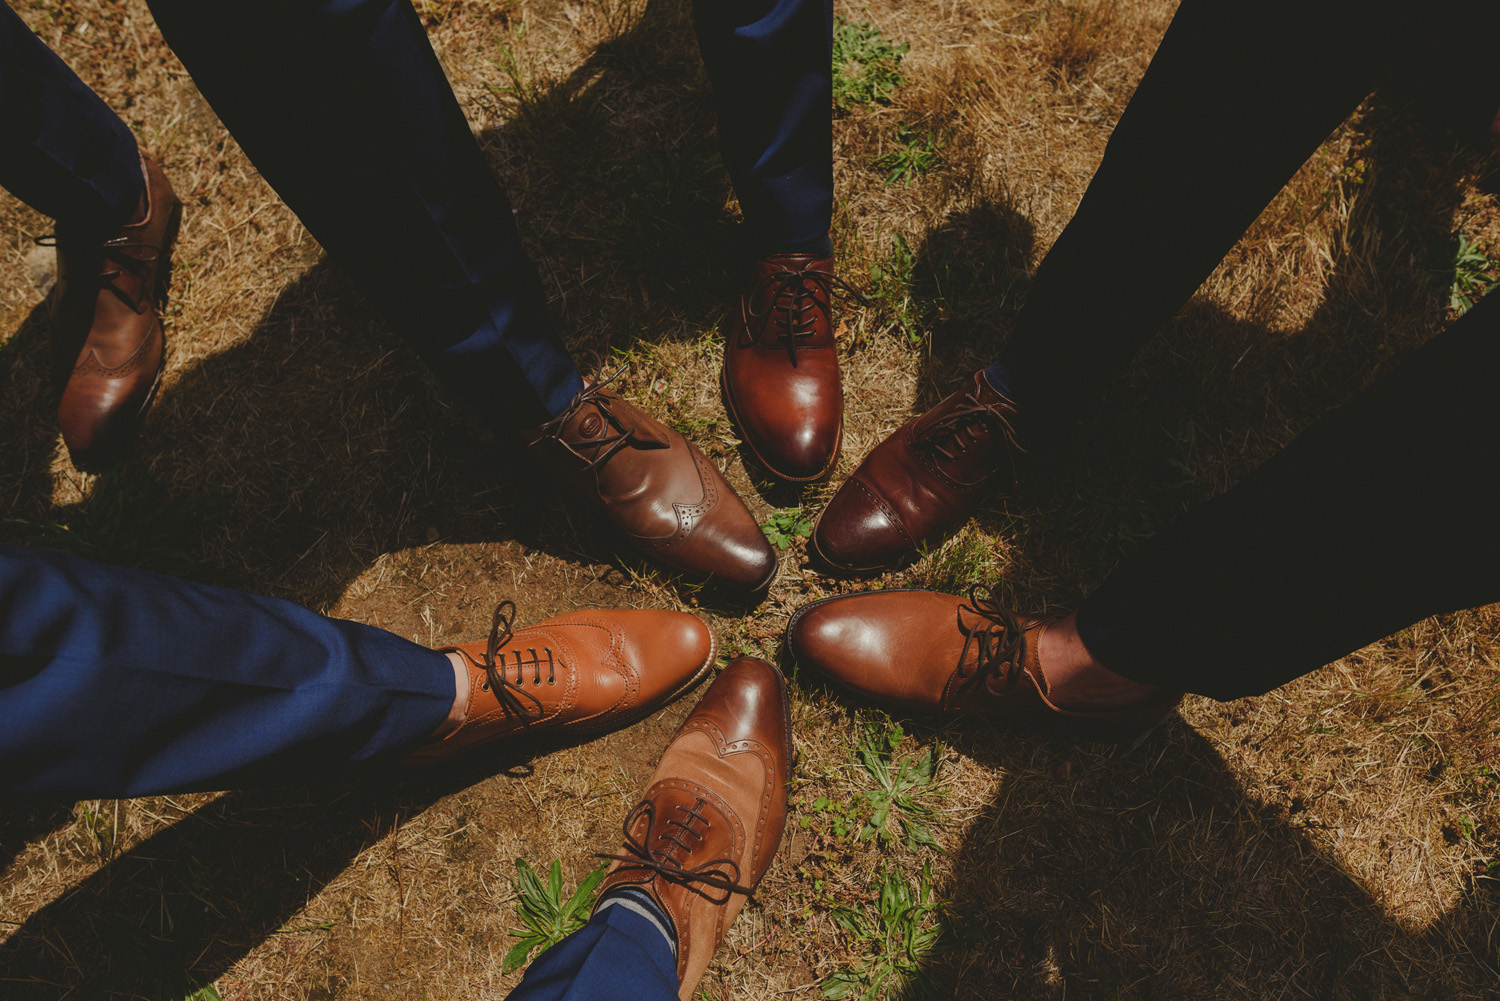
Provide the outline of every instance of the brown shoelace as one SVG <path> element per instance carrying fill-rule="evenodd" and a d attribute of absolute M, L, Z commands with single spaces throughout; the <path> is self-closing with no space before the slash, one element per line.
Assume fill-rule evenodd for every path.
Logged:
<path fill-rule="evenodd" d="M 958 690 L 963 693 L 994 676 L 1009 692 L 1019 684 L 1026 651 L 1024 631 L 1016 615 L 996 600 L 991 589 L 976 586 L 969 591 L 969 603 L 958 606 L 957 613 L 958 628 L 966 635 L 956 674 L 964 680 Z M 966 667 L 971 646 L 977 650 L 973 667 Z M 970 625 L 963 620 L 966 611 L 980 620 Z"/>
<path fill-rule="evenodd" d="M 102 287 L 107 289 L 138 314 L 144 306 L 137 303 L 113 282 L 128 270 L 139 273 L 157 262 L 160 256 L 160 247 L 146 243 L 131 241 L 121 236 L 100 242 L 102 263 L 99 278 Z M 37 247 L 57 247 L 61 244 L 58 235 L 54 233 L 36 237 L 33 241 Z M 150 251 L 150 257 L 142 257 L 126 252 L 133 249 Z"/>
<path fill-rule="evenodd" d="M 981 401 L 977 389 L 969 392 L 960 406 L 925 429 L 918 443 L 952 462 L 957 454 L 979 443 L 973 432 L 981 428 L 989 430 L 993 436 L 1003 438 L 1014 451 L 1025 452 L 1005 410 L 998 406 Z"/>
<path fill-rule="evenodd" d="M 566 448 L 585 462 L 588 470 L 596 470 L 617 453 L 627 447 L 644 448 L 670 447 L 652 440 L 636 438 L 636 425 L 626 426 L 610 408 L 610 397 L 602 394 L 603 389 L 617 380 L 629 367 L 622 366 L 610 376 L 579 391 L 564 411 L 541 426 L 542 435 L 555 437 Z M 591 403 L 614 433 L 607 433 L 591 438 L 584 444 L 594 449 L 593 458 L 587 458 L 561 438 L 562 431 L 580 408 Z"/>
<path fill-rule="evenodd" d="M 481 690 L 492 692 L 501 706 L 508 714 L 516 716 L 526 726 L 545 715 L 545 708 L 537 697 L 524 689 L 524 667 L 529 664 L 523 661 L 520 651 L 516 651 L 517 682 L 511 683 L 505 676 L 505 655 L 499 651 L 513 636 L 512 623 L 517 610 L 514 601 L 506 600 L 496 606 L 482 664 L 487 678 Z M 530 665 L 534 666 L 534 684 L 541 684 L 540 666 L 542 662 L 533 647 Z M 555 684 L 555 665 L 551 649 L 544 648 L 549 669 L 548 684 Z"/>
<path fill-rule="evenodd" d="M 649 873 L 625 882 L 644 885 L 659 876 L 671 883 L 683 886 L 717 906 L 726 902 L 734 892 L 749 895 L 753 889 L 739 885 L 740 867 L 733 859 L 720 858 L 707 861 L 691 869 L 680 866 L 667 854 L 654 854 L 647 846 L 653 839 L 657 821 L 655 803 L 645 799 L 627 815 L 623 824 L 626 851 L 621 854 L 596 854 L 596 858 L 621 862 L 624 869 L 641 869 Z M 694 828 L 695 822 L 707 830 L 710 821 L 698 810 L 706 802 L 700 797 L 691 808 L 680 805 L 675 806 L 687 819 L 668 818 L 665 823 L 668 832 L 662 836 L 688 853 L 693 849 L 677 835 L 689 836 L 701 843 L 705 835 Z M 630 833 L 641 815 L 647 816 L 644 845 Z M 732 874 L 721 870 L 725 866 Z"/>
<path fill-rule="evenodd" d="M 814 334 L 813 318 L 808 315 L 810 305 L 823 313 L 826 320 L 831 323 L 830 301 L 835 290 L 840 290 L 862 304 L 869 304 L 869 299 L 840 276 L 819 270 L 777 271 L 763 277 L 747 297 L 748 302 L 753 302 L 769 288 L 772 294 L 764 311 L 758 312 L 751 305 L 746 308 L 747 315 L 754 319 L 769 317 L 778 309 L 783 309 L 784 320 L 777 334 L 778 340 L 786 346 L 793 368 L 797 365 L 796 350 L 799 340 L 809 338 Z M 820 299 L 815 293 L 820 290 L 824 293 Z M 784 307 L 780 305 L 784 298 L 786 302 Z"/>

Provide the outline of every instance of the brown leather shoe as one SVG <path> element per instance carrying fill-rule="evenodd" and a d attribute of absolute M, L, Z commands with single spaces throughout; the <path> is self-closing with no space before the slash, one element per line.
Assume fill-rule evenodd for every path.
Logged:
<path fill-rule="evenodd" d="M 461 655 L 469 668 L 469 701 L 466 715 L 456 728 L 416 749 L 407 759 L 408 764 L 429 764 L 482 744 L 517 735 L 582 736 L 620 728 L 648 715 L 692 688 L 711 668 L 715 651 L 714 636 L 704 623 L 688 613 L 662 610 L 586 610 L 551 618 L 528 628 L 512 630 L 515 604 L 507 600 L 496 608 L 489 640 L 440 649 Z"/>
<path fill-rule="evenodd" d="M 666 748 L 641 802 L 628 814 L 623 825 L 625 841 L 619 853 L 600 857 L 615 860 L 601 886 L 600 897 L 620 886 L 635 886 L 650 894 L 673 924 L 677 940 L 677 971 L 682 1001 L 690 999 L 732 921 L 769 867 L 779 845 L 786 819 L 791 759 L 789 705 L 785 680 L 775 666 L 754 658 L 738 658 L 725 668 Z"/>
<path fill-rule="evenodd" d="M 932 591 L 894 589 L 839 596 L 808 604 L 792 615 L 785 640 L 798 664 L 814 669 L 856 695 L 899 712 L 924 715 L 967 715 L 1028 720 L 1051 732 L 1104 743 L 1136 741 L 1165 719 L 1182 699 L 1180 693 L 1164 693 L 1145 704 L 1117 712 L 1073 712 L 1058 707 L 1049 698 L 1049 686 L 1037 654 L 1039 638 L 1057 618 L 1020 618 L 977 590 L 966 598 Z"/>
<path fill-rule="evenodd" d="M 848 288 L 834 273 L 832 259 L 806 254 L 778 254 L 757 261 L 731 322 L 725 346 L 721 385 L 727 413 L 752 453 L 776 478 L 793 483 L 815 482 L 829 475 L 837 462 L 841 440 L 843 404 L 837 348 L 832 330 L 830 298 L 835 284 Z"/>
<path fill-rule="evenodd" d="M 897 568 L 916 558 L 920 550 L 938 544 L 968 521 L 997 469 L 1010 468 L 1014 454 L 1022 451 L 1013 429 L 1014 405 L 985 381 L 982 371 L 974 374 L 964 387 L 921 416 L 910 420 L 874 449 L 836 493 L 819 518 L 811 543 L 814 553 L 835 572 L 866 573 Z"/>
<path fill-rule="evenodd" d="M 581 391 L 567 411 L 539 429 L 525 433 L 528 443 L 547 465 L 600 507 L 604 515 L 642 553 L 696 578 L 711 579 L 743 591 L 761 591 L 768 587 L 778 568 L 777 556 L 754 518 L 718 470 L 692 443 L 607 388 L 608 380 Z"/>
<path fill-rule="evenodd" d="M 164 296 L 169 257 L 182 210 L 168 180 L 153 160 L 140 155 L 145 185 L 136 214 L 118 233 L 103 240 L 81 236 L 59 227 L 56 239 L 58 275 L 50 306 L 55 384 L 61 387 L 57 418 L 75 467 L 88 471 L 106 468 L 121 458 L 156 393 L 164 364 L 164 334 L 155 306 Z"/>

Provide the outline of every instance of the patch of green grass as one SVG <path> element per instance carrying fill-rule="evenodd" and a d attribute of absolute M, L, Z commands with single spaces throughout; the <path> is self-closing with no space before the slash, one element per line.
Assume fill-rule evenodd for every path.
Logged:
<path fill-rule="evenodd" d="M 780 510 L 773 513 L 761 526 L 763 532 L 772 545 L 779 549 L 785 549 L 794 544 L 797 539 L 809 537 L 812 531 L 812 524 L 800 508 L 793 510 Z"/>
<path fill-rule="evenodd" d="M 878 901 L 873 911 L 839 907 L 833 911 L 834 921 L 864 954 L 857 963 L 841 968 L 821 982 L 823 997 L 835 1001 L 852 998 L 861 1001 L 908 996 L 926 986 L 924 966 L 937 954 L 958 944 L 939 903 L 933 900 L 930 867 L 925 864 L 915 888 L 897 873 L 886 873 L 878 885 Z"/>
<path fill-rule="evenodd" d="M 901 336 L 908 346 L 919 347 L 926 337 L 929 307 L 919 302 L 913 295 L 913 275 L 917 261 L 916 255 L 903 235 L 898 233 L 891 238 L 889 254 L 885 260 L 871 265 L 868 297 L 876 308 L 879 323 Z"/>
<path fill-rule="evenodd" d="M 86 500 L 67 509 L 53 520 L 20 523 L 22 541 L 27 545 L 64 552 L 105 563 L 155 571 L 206 582 L 230 583 L 233 576 L 200 560 L 194 553 L 196 538 L 223 518 L 230 506 L 230 498 L 217 495 L 170 497 L 147 475 L 139 472 L 101 477 Z"/>
<path fill-rule="evenodd" d="M 517 914 L 525 927 L 513 930 L 511 934 L 520 940 L 503 958 L 503 972 L 510 972 L 525 964 L 534 949 L 549 947 L 580 928 L 587 922 L 596 890 L 605 875 L 606 867 L 602 865 L 591 872 L 568 898 L 564 901 L 560 861 L 553 860 L 545 883 L 529 863 L 522 859 L 516 859 L 517 874 L 513 886 L 518 895 Z"/>
<path fill-rule="evenodd" d="M 858 834 L 861 840 L 873 836 L 887 844 L 899 837 L 910 851 L 923 847 L 941 851 L 930 829 L 937 816 L 935 808 L 924 800 L 943 795 L 935 786 L 937 762 L 934 746 L 928 746 L 920 756 L 903 756 L 898 760 L 893 757 L 904 737 L 904 730 L 899 724 L 886 729 L 877 724 L 867 723 L 854 759 L 873 785 L 863 793 L 870 806 L 868 818 Z"/>
<path fill-rule="evenodd" d="M 925 131 L 902 124 L 898 128 L 896 139 L 898 148 L 875 159 L 874 164 L 877 169 L 887 172 L 884 183 L 890 185 L 899 181 L 908 188 L 919 177 L 941 165 L 943 161 L 942 150 L 947 141 L 947 137 L 934 128 Z"/>
<path fill-rule="evenodd" d="M 1460 233 L 1452 264 L 1454 277 L 1450 295 L 1450 307 L 1460 314 L 1465 312 L 1496 283 L 1496 269 L 1500 267 L 1500 262 L 1490 258 L 1481 247 L 1470 241 L 1467 235 Z"/>
<path fill-rule="evenodd" d="M 950 594 L 963 594 L 973 587 L 994 585 L 1002 570 L 997 543 L 974 525 L 969 525 L 958 536 L 929 556 L 912 571 L 913 585 Z"/>
<path fill-rule="evenodd" d="M 844 112 L 863 105 L 889 102 L 892 93 L 906 81 L 899 70 L 901 60 L 911 47 L 907 43 L 896 44 L 885 38 L 867 22 L 850 22 L 839 16 L 835 21 L 832 58 L 833 72 L 833 99 L 836 108 Z"/>

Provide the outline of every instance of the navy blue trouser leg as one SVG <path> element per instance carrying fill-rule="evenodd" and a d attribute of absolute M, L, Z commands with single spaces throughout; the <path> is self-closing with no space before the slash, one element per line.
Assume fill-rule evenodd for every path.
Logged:
<path fill-rule="evenodd" d="M 124 123 L 26 25 L 10 8 L 0 3 L 0 185 L 38 211 L 69 227 L 109 233 L 127 222 L 139 202 L 143 184 L 136 141 Z"/>
<path fill-rule="evenodd" d="M 1500 520 L 1495 514 L 1500 493 L 1500 295 L 1490 295 L 1384 379 L 1323 419 L 1227 493 L 1202 506 L 1147 543 L 1079 608 L 1077 624 L 1088 649 L 1112 671 L 1139 681 L 1226 699 L 1262 693 L 1431 615 L 1500 601 Z"/>
<path fill-rule="evenodd" d="M 112 798 L 300 779 L 399 752 L 431 734 L 444 720 L 454 699 L 454 675 L 447 657 L 375 628 L 322 616 L 289 602 L 35 550 L 0 546 L 0 793 Z"/>
<path fill-rule="evenodd" d="M 715 90 L 722 153 L 754 244 L 764 252 L 825 241 L 831 224 L 833 198 L 831 64 L 832 0 L 695 0 L 695 20 L 702 54 Z"/>
<path fill-rule="evenodd" d="M 534 425 L 564 409 L 582 386 L 580 374 L 549 328 L 541 282 L 521 245 L 508 200 L 488 167 L 409 0 L 150 0 L 159 26 L 200 89 L 263 176 L 442 378 L 449 382 L 477 413 L 501 426 Z"/>
<path fill-rule="evenodd" d="M 647 919 L 623 907 L 613 907 L 597 912 L 586 926 L 539 955 L 529 967 L 521 984 L 508 996 L 509 1001 L 673 1001 L 679 997 L 676 962 L 663 934 Z"/>

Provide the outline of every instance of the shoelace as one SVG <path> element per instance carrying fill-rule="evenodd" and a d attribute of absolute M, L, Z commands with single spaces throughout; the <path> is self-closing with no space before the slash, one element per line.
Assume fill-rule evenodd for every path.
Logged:
<path fill-rule="evenodd" d="M 741 870 L 736 862 L 727 858 L 709 860 L 691 869 L 683 868 L 667 854 L 655 854 L 632 835 L 632 829 L 643 814 L 647 817 L 645 836 L 648 843 L 653 839 L 657 820 L 655 805 L 651 800 L 644 800 L 633 809 L 623 822 L 625 852 L 621 854 L 595 854 L 597 858 L 620 862 L 625 869 L 642 869 L 654 875 L 646 875 L 625 882 L 643 884 L 658 876 L 674 884 L 683 886 L 716 905 L 726 903 L 734 892 L 750 894 L 753 889 L 739 885 Z M 665 822 L 667 828 L 674 827 L 701 843 L 706 836 L 693 828 L 694 821 L 701 823 L 706 833 L 710 821 L 698 810 L 706 802 L 700 798 L 691 809 L 678 804 L 674 809 L 684 814 L 687 819 L 668 818 Z M 664 837 L 687 852 L 692 849 L 674 833 L 669 831 Z M 733 874 L 721 871 L 719 867 L 727 867 Z"/>
<path fill-rule="evenodd" d="M 953 462 L 957 455 L 949 447 L 962 452 L 978 442 L 973 430 L 981 426 L 1004 438 L 1011 448 L 1020 452 L 1025 452 L 1006 414 L 996 406 L 982 401 L 977 390 L 971 390 L 958 408 L 936 421 L 924 431 L 919 444 Z"/>
<path fill-rule="evenodd" d="M 647 448 L 665 447 L 656 442 L 634 438 L 636 425 L 627 426 L 610 409 L 608 398 L 601 395 L 602 389 L 619 379 L 629 366 L 623 365 L 607 378 L 578 392 L 564 411 L 541 426 L 542 435 L 556 437 L 571 451 L 586 462 L 587 470 L 596 470 L 625 447 Z M 587 459 L 560 438 L 562 431 L 579 409 L 586 404 L 592 404 L 616 433 L 593 437 L 587 444 L 595 449 L 593 459 Z"/>
<path fill-rule="evenodd" d="M 513 635 L 512 625 L 516 610 L 514 602 L 507 599 L 496 606 L 482 664 L 487 680 L 481 689 L 493 693 L 500 705 L 507 713 L 518 717 L 524 727 L 545 715 L 545 708 L 537 697 L 523 688 L 525 664 L 517 650 L 517 681 L 513 685 L 504 675 L 504 655 L 496 656 Z M 555 669 L 551 649 L 546 649 L 550 683 L 555 683 Z M 531 649 L 535 670 L 536 684 L 540 684 L 540 662 L 535 649 Z M 521 700 L 529 700 L 530 708 Z"/>
<path fill-rule="evenodd" d="M 787 347 L 792 366 L 797 366 L 796 350 L 799 339 L 810 338 L 814 333 L 813 321 L 807 316 L 808 305 L 815 306 L 831 323 L 829 300 L 836 288 L 863 304 L 869 304 L 868 298 L 841 277 L 819 270 L 777 271 L 764 276 L 751 291 L 747 301 L 754 303 L 768 288 L 772 291 L 765 310 L 758 313 L 752 306 L 747 307 L 748 316 L 755 319 L 772 316 L 785 296 L 784 322 L 776 337 Z M 824 293 L 820 299 L 815 293 L 818 289 Z"/>
<path fill-rule="evenodd" d="M 160 246 L 128 240 L 122 236 L 101 242 L 103 268 L 98 276 L 102 285 L 133 310 L 139 312 L 140 306 L 113 282 L 127 271 L 143 272 L 147 267 L 156 263 L 160 256 Z M 33 244 L 40 247 L 59 247 L 59 239 L 56 233 L 35 237 Z M 142 257 L 126 252 L 133 249 L 151 251 L 150 257 Z M 116 266 L 111 270 L 110 263 Z"/>
<path fill-rule="evenodd" d="M 1007 692 L 1016 688 L 1022 675 L 1026 649 L 1024 632 L 1016 615 L 996 600 L 989 589 L 976 586 L 970 590 L 968 604 L 960 605 L 956 613 L 959 629 L 966 635 L 956 674 L 963 680 L 958 692 L 964 693 L 993 676 L 1003 683 Z M 971 647 L 977 648 L 975 662 L 972 667 L 966 667 Z M 964 623 L 965 611 L 981 620 L 971 625 Z"/>

